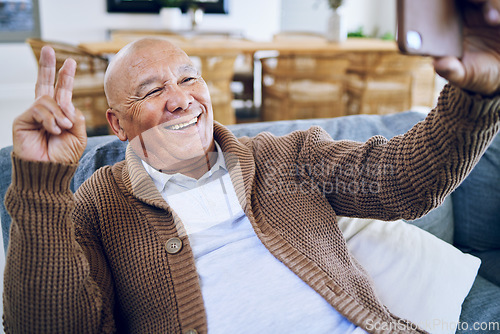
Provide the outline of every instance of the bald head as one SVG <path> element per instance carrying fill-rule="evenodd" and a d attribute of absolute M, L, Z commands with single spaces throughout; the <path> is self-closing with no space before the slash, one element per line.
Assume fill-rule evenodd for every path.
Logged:
<path fill-rule="evenodd" d="M 141 65 L 150 62 L 154 62 L 156 56 L 161 53 L 176 57 L 185 58 L 190 63 L 189 57 L 177 46 L 166 40 L 150 38 L 145 38 L 129 43 L 118 52 L 110 63 L 106 71 L 104 79 L 104 88 L 108 103 L 111 108 L 122 102 L 120 92 L 126 91 L 128 87 L 131 78 L 139 72 L 136 72 L 142 70 Z"/>
<path fill-rule="evenodd" d="M 128 140 L 132 148 L 137 155 L 156 169 L 172 173 L 181 172 L 192 177 L 199 177 L 205 173 L 211 161 L 207 162 L 207 153 L 215 151 L 213 135 L 213 112 L 209 90 L 198 69 L 181 49 L 167 41 L 156 39 L 141 39 L 126 46 L 117 54 L 106 71 L 105 80 L 105 88 L 109 106 L 106 116 L 113 131 L 122 141 Z"/>

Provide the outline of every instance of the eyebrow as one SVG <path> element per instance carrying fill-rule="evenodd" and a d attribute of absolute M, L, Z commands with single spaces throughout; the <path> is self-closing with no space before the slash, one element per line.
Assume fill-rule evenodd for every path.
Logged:
<path fill-rule="evenodd" d="M 199 72 L 199 71 L 195 66 L 186 64 L 187 65 L 184 65 L 180 66 L 179 71 L 180 73 L 191 72 L 195 72 L 197 75 Z"/>
<path fill-rule="evenodd" d="M 179 65 L 179 69 L 182 71 L 193 71 L 198 72 L 198 70 L 195 66 L 187 64 L 184 65 L 180 66 Z"/>
<path fill-rule="evenodd" d="M 139 96 L 144 89 L 153 83 L 159 81 L 159 77 L 156 75 L 155 75 L 145 79 L 145 80 L 140 83 L 135 92 L 135 96 Z"/>

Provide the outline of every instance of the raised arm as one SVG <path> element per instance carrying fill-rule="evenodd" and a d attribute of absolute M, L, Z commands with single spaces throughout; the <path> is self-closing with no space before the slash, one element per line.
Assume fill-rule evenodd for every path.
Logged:
<path fill-rule="evenodd" d="M 461 59 L 450 57 L 435 59 L 435 70 L 450 82 L 442 92 L 437 106 L 424 121 L 418 124 L 407 133 L 388 141 L 380 137 L 372 139 L 363 145 L 348 143 L 336 145 L 334 150 L 320 141 L 320 151 L 315 160 L 322 164 L 326 157 L 333 156 L 341 172 L 334 175 L 334 180 L 321 178 L 320 182 L 329 182 L 333 184 L 333 190 L 326 194 L 338 214 L 348 216 L 375 217 L 389 220 L 401 218 L 415 219 L 440 204 L 449 193 L 455 189 L 471 170 L 500 128 L 500 0 L 461 0 L 464 23 L 464 53 Z"/>
<path fill-rule="evenodd" d="M 110 275 L 99 247 L 99 240 L 90 231 L 86 236 L 84 249 L 77 243 L 72 218 L 75 207 L 75 200 L 69 186 L 87 141 L 83 114 L 72 105 L 72 94 L 76 65 L 74 60 L 68 59 L 61 69 L 55 87 L 55 53 L 50 47 L 43 47 L 41 55 L 38 79 L 36 85 L 36 100 L 30 108 L 15 120 L 13 127 L 12 181 L 5 198 L 5 205 L 12 218 L 10 237 L 5 270 L 3 303 L 4 309 L 4 328 L 7 333 L 105 333 L 114 331 L 112 312 L 113 304 L 113 291 Z M 93 262 L 89 263 L 89 254 L 93 254 Z"/>

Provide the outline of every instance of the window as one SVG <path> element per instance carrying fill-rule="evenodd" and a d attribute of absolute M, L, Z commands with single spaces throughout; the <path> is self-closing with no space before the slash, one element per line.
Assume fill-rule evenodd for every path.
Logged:
<path fill-rule="evenodd" d="M 23 42 L 28 38 L 40 38 L 40 25 L 38 5 L 38 0 L 0 0 L 0 42 Z"/>

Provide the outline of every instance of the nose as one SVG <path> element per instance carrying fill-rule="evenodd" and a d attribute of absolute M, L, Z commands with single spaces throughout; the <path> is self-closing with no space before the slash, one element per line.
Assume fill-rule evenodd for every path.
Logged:
<path fill-rule="evenodd" d="M 167 90 L 167 99 L 165 107 L 167 111 L 172 112 L 176 112 L 186 110 L 190 105 L 194 99 L 190 92 L 175 84 L 169 86 Z"/>

